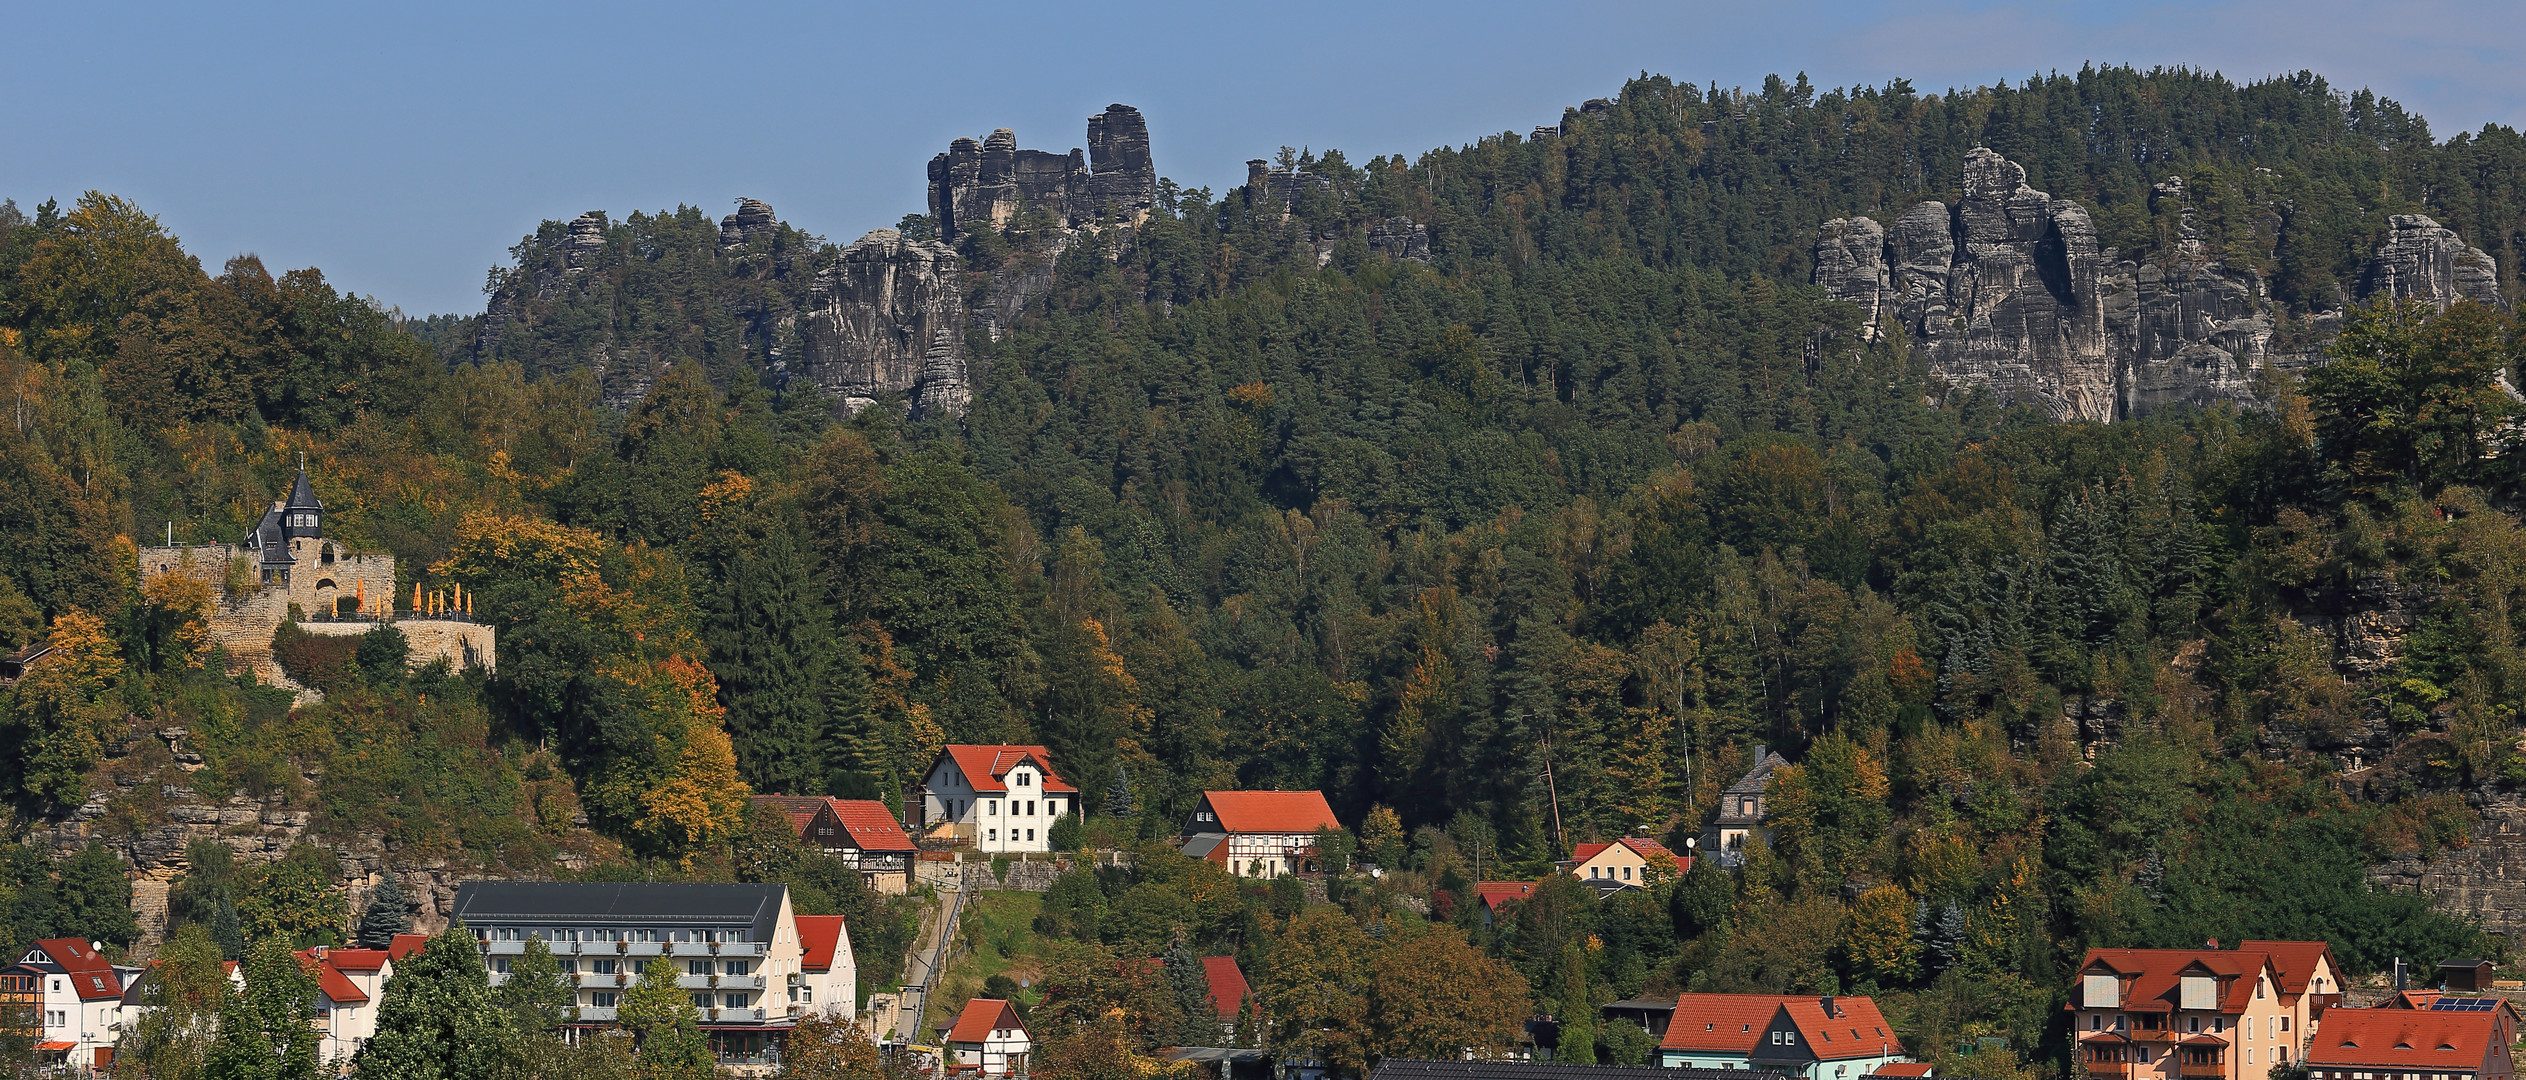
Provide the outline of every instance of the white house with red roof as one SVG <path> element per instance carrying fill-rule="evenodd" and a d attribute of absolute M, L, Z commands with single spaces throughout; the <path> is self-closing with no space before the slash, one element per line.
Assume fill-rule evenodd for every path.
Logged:
<path fill-rule="evenodd" d="M 43 1059 L 80 1066 L 102 1067 L 110 1064 L 119 1032 L 125 988 L 142 973 L 140 968 L 116 967 L 100 954 L 95 943 L 68 938 L 38 940 L 15 965 L 0 971 L 0 995 L 28 1011 L 37 1023 L 36 1047 Z"/>
<path fill-rule="evenodd" d="M 385 984 L 392 975 L 394 962 L 390 950 L 318 947 L 295 954 L 317 983 L 315 1026 L 323 1033 L 318 1050 L 321 1061 L 343 1065 L 373 1038 Z"/>
<path fill-rule="evenodd" d="M 789 1012 L 793 1019 L 814 1014 L 834 1015 L 847 1019 L 856 1016 L 856 962 L 843 915 L 809 916 L 793 916 L 801 953 L 798 972 L 790 976 Z"/>
<path fill-rule="evenodd" d="M 1688 993 L 1680 995 L 1658 1050 L 1657 1063 L 1668 1068 L 1776 1070 L 1811 1080 L 1851 1080 L 1907 1060 L 1902 1044 L 1870 997 Z"/>
<path fill-rule="evenodd" d="M 1029 745 L 951 745 L 943 747 L 918 790 L 922 832 L 929 836 L 950 838 L 988 853 L 1041 853 L 1050 851 L 1049 828 L 1061 815 L 1078 811 L 1078 791 L 1053 770 L 1047 748 Z"/>
<path fill-rule="evenodd" d="M 943 1060 L 948 1072 L 992 1076 L 1025 1072 L 1025 1057 L 1031 1050 L 1031 1037 L 1011 1003 L 1003 999 L 972 998 L 945 1035 Z"/>
<path fill-rule="evenodd" d="M 1318 871 L 1316 837 L 1318 829 L 1342 830 L 1321 791 L 1279 792 L 1205 791 L 1184 824 L 1184 854 L 1218 864 L 1237 877 L 1269 877 Z"/>
<path fill-rule="evenodd" d="M 1573 850 L 1572 858 L 1558 863 L 1564 870 L 1598 888 L 1609 891 L 1630 887 L 1647 887 L 1651 869 L 1663 859 L 1669 873 L 1680 873 L 1690 869 L 1690 858 L 1678 858 L 1657 841 L 1640 837 L 1623 837 L 1616 841 L 1582 843 Z"/>
<path fill-rule="evenodd" d="M 2493 1008 L 2452 1011 L 2401 1009 L 2335 1009 L 2327 1012 L 2305 1055 L 2310 1080 L 2509 1080 L 2514 1076 L 2513 1058 L 2502 1020 Z"/>

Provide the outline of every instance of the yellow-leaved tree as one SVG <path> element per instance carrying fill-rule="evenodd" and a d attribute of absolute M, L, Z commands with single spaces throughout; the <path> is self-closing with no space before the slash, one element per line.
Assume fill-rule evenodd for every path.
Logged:
<path fill-rule="evenodd" d="M 0 741 L 17 778 L 12 797 L 24 809 L 41 810 L 79 805 L 86 799 L 86 774 L 98 759 L 105 736 L 122 714 L 110 692 L 124 666 L 119 651 L 100 618 L 74 609 L 54 619 L 49 632 L 50 653 L 35 661 L 7 698 Z"/>

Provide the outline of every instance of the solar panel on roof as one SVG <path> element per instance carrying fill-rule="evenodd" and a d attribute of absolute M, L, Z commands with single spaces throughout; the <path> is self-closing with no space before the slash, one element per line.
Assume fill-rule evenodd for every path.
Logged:
<path fill-rule="evenodd" d="M 2490 1011 L 2498 1007 L 2499 999 L 2489 998 L 2442 998 L 2433 1001 L 2429 1011 L 2467 1012 Z"/>

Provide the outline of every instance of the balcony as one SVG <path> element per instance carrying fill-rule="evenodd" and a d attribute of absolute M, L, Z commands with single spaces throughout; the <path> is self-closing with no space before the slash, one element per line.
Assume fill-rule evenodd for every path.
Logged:
<path fill-rule="evenodd" d="M 589 1023 L 611 1023 L 617 1020 L 617 1010 L 613 1008 L 582 1006 L 577 1009 L 579 1021 Z"/>
<path fill-rule="evenodd" d="M 765 955 L 768 945 L 758 942 L 707 943 L 703 942 L 627 942 L 591 941 L 587 942 L 546 942 L 547 949 L 556 957 L 627 957 L 644 959 L 663 955 L 675 957 L 697 957 L 712 956 L 751 957 Z M 525 954 L 526 941 L 492 941 L 481 944 L 486 955 L 515 957 Z"/>
<path fill-rule="evenodd" d="M 2185 1078 L 2203 1078 L 2207 1080 L 2227 1077 L 2226 1066 L 2221 1063 L 2200 1063 L 2186 1062 L 2179 1065 L 2179 1076 Z"/>
<path fill-rule="evenodd" d="M 762 990 L 767 987 L 767 978 L 761 974 L 739 975 L 707 975 L 679 974 L 676 984 L 679 989 L 690 990 Z"/>
<path fill-rule="evenodd" d="M 765 1022 L 766 1010 L 759 1008 L 712 1008 L 701 1010 L 704 1023 L 721 1024 L 752 1024 Z"/>

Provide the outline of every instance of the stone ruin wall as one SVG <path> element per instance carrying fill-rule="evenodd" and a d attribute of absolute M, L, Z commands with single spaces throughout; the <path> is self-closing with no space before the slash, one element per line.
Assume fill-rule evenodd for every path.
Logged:
<path fill-rule="evenodd" d="M 186 574 L 208 585 L 214 598 L 209 627 L 210 641 L 227 650 L 233 671 L 250 669 L 265 683 L 303 691 L 281 671 L 271 652 L 272 636 L 296 607 L 302 625 L 321 625 L 344 599 L 358 601 L 362 613 L 391 612 L 396 579 L 395 557 L 390 554 L 355 554 L 333 541 L 301 537 L 290 542 L 296 561 L 285 582 L 261 584 L 259 553 L 239 545 L 226 543 L 146 548 L 139 553 L 143 579 L 171 572 Z M 229 587 L 233 563 L 245 564 L 233 574 L 244 586 L 232 591 Z M 336 624 L 365 633 L 367 622 Z"/>

